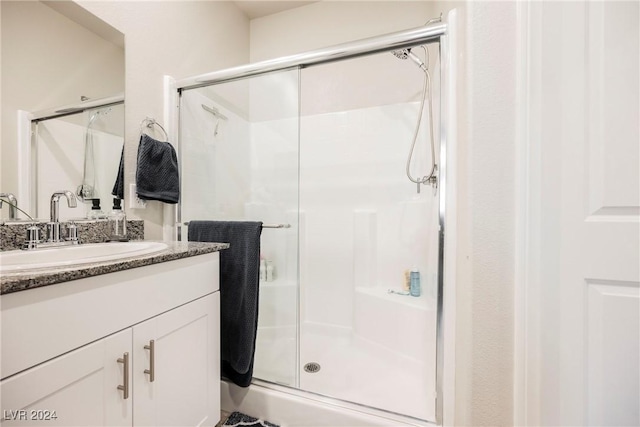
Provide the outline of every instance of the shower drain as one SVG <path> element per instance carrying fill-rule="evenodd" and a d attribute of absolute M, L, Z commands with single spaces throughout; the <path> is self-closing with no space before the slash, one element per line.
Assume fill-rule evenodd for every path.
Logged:
<path fill-rule="evenodd" d="M 309 373 L 314 373 L 318 372 L 321 368 L 320 364 L 315 362 L 310 362 L 304 365 L 304 370 Z"/>

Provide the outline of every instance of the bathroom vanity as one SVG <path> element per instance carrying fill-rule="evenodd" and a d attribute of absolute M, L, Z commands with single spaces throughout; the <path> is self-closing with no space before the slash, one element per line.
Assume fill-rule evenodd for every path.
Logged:
<path fill-rule="evenodd" d="M 105 426 L 110 425 L 135 425 L 214 426 L 219 420 L 220 409 L 219 312 L 219 251 L 229 245 L 213 243 L 181 243 L 175 242 L 164 251 L 144 256 L 85 265 L 6 274 L 1 277 L 1 344 L 0 386 L 2 426 L 25 425 Z"/>

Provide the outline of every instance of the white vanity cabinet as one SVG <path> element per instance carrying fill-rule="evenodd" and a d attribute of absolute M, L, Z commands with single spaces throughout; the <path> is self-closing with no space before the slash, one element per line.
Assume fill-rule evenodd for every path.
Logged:
<path fill-rule="evenodd" d="M 32 368 L 0 383 L 0 388 L 2 403 L 2 426 L 48 425 L 53 426 L 117 426 L 132 425 L 132 399 L 124 399 L 117 391 L 118 385 L 123 385 L 124 365 L 117 363 L 118 356 L 131 351 L 131 329 L 113 335 Z"/>
<path fill-rule="evenodd" d="M 208 254 L 63 283 L 2 296 L 2 380 L 0 384 L 2 426 L 48 425 L 55 426 L 197 426 L 214 426 L 219 420 L 220 411 L 219 394 L 219 255 L 215 252 Z"/>
<path fill-rule="evenodd" d="M 134 371 L 132 375 L 134 411 L 133 426 L 188 426 L 215 425 L 219 420 L 219 386 L 220 374 L 219 351 L 219 292 L 215 293 L 137 325 L 133 329 L 133 361 Z"/>

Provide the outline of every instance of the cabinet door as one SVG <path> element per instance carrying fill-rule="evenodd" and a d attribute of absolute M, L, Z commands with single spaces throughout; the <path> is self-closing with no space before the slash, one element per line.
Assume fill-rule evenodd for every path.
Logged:
<path fill-rule="evenodd" d="M 219 420 L 220 411 L 219 394 L 220 363 L 219 356 L 219 291 L 137 325 L 133 328 L 134 378 L 134 398 L 136 410 L 134 416 L 134 426 L 214 426 Z M 151 382 L 151 370 L 154 376 Z"/>
<path fill-rule="evenodd" d="M 128 329 L 56 358 L 6 379 L 0 383 L 2 427 L 35 425 L 60 426 L 132 426 L 132 398 L 124 399 L 123 392 L 117 389 L 119 385 L 124 385 L 124 363 L 119 363 L 118 359 L 127 351 L 130 359 L 132 332 Z M 129 363 L 129 378 L 131 373 L 131 363 Z"/>

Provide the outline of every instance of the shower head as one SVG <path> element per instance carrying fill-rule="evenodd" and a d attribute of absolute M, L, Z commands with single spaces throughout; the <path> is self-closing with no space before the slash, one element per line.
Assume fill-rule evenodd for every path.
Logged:
<path fill-rule="evenodd" d="M 410 48 L 408 49 L 404 49 L 392 51 L 392 54 L 398 58 L 403 60 L 410 59 L 419 66 L 422 70 L 426 72 L 427 68 L 423 61 L 414 54 L 412 53 Z"/>
<path fill-rule="evenodd" d="M 100 114 L 105 115 L 110 113 L 112 109 L 111 107 L 101 110 L 96 110 L 91 116 L 88 122 L 88 125 L 86 126 L 90 127 L 95 120 Z"/>
<path fill-rule="evenodd" d="M 405 60 L 408 58 L 408 53 L 409 55 L 410 51 L 409 49 L 402 49 L 400 50 L 391 51 L 393 55 L 400 59 Z"/>

